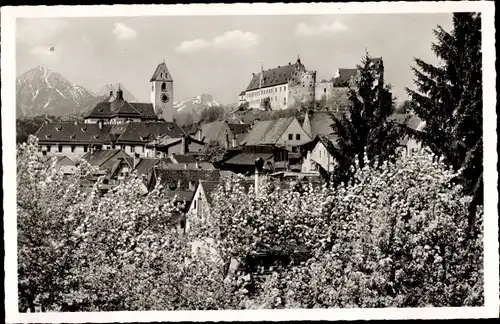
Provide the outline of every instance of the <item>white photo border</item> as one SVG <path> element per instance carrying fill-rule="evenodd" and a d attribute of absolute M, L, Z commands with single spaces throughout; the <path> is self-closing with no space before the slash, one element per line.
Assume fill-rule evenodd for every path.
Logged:
<path fill-rule="evenodd" d="M 7 323 L 30 323 L 137 322 L 166 321 L 239 321 L 338 320 L 407 319 L 497 318 L 499 314 L 499 275 L 497 191 L 496 109 L 496 93 L 494 3 L 489 1 L 451 1 L 447 2 L 365 2 L 361 3 L 239 4 L 148 5 L 38 6 L 1 7 L 1 67 L 2 129 L 4 208 L 5 283 L 5 319 Z M 484 228 L 484 259 L 485 305 L 481 307 L 435 308 L 328 309 L 304 310 L 300 309 L 280 310 L 208 311 L 91 312 L 71 313 L 19 313 L 17 297 L 17 236 L 16 213 L 16 171 L 15 87 L 16 71 L 15 36 L 16 18 L 66 17 L 115 17 L 183 15 L 249 15 L 380 14 L 403 13 L 449 13 L 454 12 L 482 12 L 483 88 L 483 115 L 485 211 Z"/>

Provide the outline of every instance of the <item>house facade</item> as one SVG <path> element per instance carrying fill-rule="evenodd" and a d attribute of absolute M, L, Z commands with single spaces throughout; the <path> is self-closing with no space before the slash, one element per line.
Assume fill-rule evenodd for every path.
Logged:
<path fill-rule="evenodd" d="M 307 152 L 302 164 L 302 172 L 319 172 L 320 167 L 329 172 L 333 170 L 335 165 L 335 160 L 333 156 L 329 151 L 326 143 L 327 139 L 323 137 L 318 136 L 315 140 L 311 150 Z"/>

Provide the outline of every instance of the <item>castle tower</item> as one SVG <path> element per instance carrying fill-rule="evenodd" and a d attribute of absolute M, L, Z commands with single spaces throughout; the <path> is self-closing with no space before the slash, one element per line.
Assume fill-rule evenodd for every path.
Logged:
<path fill-rule="evenodd" d="M 174 107 L 173 106 L 174 97 L 173 86 L 173 79 L 164 61 L 157 66 L 157 67 L 150 81 L 151 85 L 150 99 L 153 106 L 158 117 L 168 122 L 172 122 L 173 120 Z"/>

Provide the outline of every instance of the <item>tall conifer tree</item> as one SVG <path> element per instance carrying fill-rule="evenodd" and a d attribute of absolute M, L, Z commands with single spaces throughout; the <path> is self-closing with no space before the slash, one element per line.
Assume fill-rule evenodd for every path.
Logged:
<path fill-rule="evenodd" d="M 482 204 L 483 197 L 482 166 L 483 147 L 482 140 L 482 63 L 481 40 L 481 15 L 474 13 L 454 13 L 453 18 L 453 31 L 447 32 L 439 25 L 434 32 L 438 42 L 432 44 L 432 49 L 441 62 L 438 67 L 415 58 L 416 67 L 412 68 L 414 73 L 417 90 L 406 89 L 412 100 L 412 107 L 415 113 L 426 122 L 424 133 L 420 135 L 422 141 L 456 171 L 462 169 L 463 174 L 460 180 L 464 187 L 465 193 L 473 195 L 474 199 L 471 209 L 471 222 L 477 206 Z"/>
<path fill-rule="evenodd" d="M 357 164 L 361 168 L 365 166 L 364 156 L 368 157 L 369 165 L 373 167 L 387 159 L 395 153 L 400 132 L 399 126 L 388 118 L 394 111 L 395 104 L 392 95 L 390 85 L 384 84 L 383 74 L 373 58 L 367 53 L 358 67 L 359 72 L 354 85 L 349 91 L 349 107 L 344 114 L 331 113 L 333 121 L 332 128 L 338 138 L 335 143 L 329 145 L 329 149 L 338 164 L 332 174 L 334 182 L 345 182 L 349 180 Z"/>

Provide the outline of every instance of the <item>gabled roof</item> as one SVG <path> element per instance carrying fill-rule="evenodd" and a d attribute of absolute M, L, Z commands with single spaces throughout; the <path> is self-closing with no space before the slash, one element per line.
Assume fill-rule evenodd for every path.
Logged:
<path fill-rule="evenodd" d="M 101 144 L 110 129 L 110 125 L 103 125 L 102 129 L 96 124 L 77 123 L 69 122 L 50 122 L 42 125 L 35 134 L 38 138 L 40 143 L 67 143 L 90 144 Z"/>
<path fill-rule="evenodd" d="M 294 72 L 298 69 L 305 69 L 304 65 L 302 65 L 299 61 L 295 63 L 283 66 L 279 66 L 275 68 L 264 71 L 263 77 L 264 76 L 262 88 L 268 87 L 275 86 L 288 83 L 288 80 L 292 78 Z M 246 90 L 246 91 L 250 91 L 254 90 L 259 89 L 260 77 L 261 72 L 254 74 Z"/>
<path fill-rule="evenodd" d="M 224 162 L 224 164 L 233 165 L 251 166 L 255 165 L 255 162 L 258 158 L 262 158 L 265 162 L 271 159 L 272 159 L 273 155 L 272 153 L 241 153 Z"/>
<path fill-rule="evenodd" d="M 213 165 L 213 164 L 206 162 L 200 162 L 196 163 L 162 163 L 160 167 L 164 169 L 179 170 L 187 169 L 188 170 L 216 170 L 216 169 Z"/>
<path fill-rule="evenodd" d="M 202 126 L 198 129 L 201 130 L 201 140 L 206 143 L 207 143 L 211 141 L 216 141 L 220 142 L 225 140 L 225 133 L 228 129 L 228 124 L 224 121 L 215 121 L 217 122 L 213 122 L 201 125 Z"/>
<path fill-rule="evenodd" d="M 88 162 L 92 166 L 96 166 L 103 169 L 111 169 L 114 164 L 115 164 L 116 160 L 126 158 L 130 158 L 130 156 L 123 151 L 119 149 L 112 150 L 97 150 L 93 152 L 86 153 L 82 158 Z"/>
<path fill-rule="evenodd" d="M 252 126 L 249 124 L 231 123 L 228 125 L 234 136 L 236 136 L 244 133 Z"/>
<path fill-rule="evenodd" d="M 176 189 L 180 190 L 188 190 L 190 182 L 197 182 L 201 180 L 219 181 L 220 175 L 218 170 L 185 170 L 159 169 L 155 169 L 155 175 L 159 180 L 162 185 L 166 186 L 173 185 L 181 185 Z"/>
<path fill-rule="evenodd" d="M 110 132 L 109 140 L 115 141 L 118 144 L 132 142 L 148 143 L 159 136 L 168 136 L 173 138 L 177 138 L 181 137 L 185 134 L 181 127 L 175 122 L 133 122 L 121 124 L 112 125 Z"/>
<path fill-rule="evenodd" d="M 85 119 L 92 118 L 111 118 L 115 117 L 132 118 L 139 118 L 151 120 L 155 120 L 158 119 L 157 115 L 155 114 L 153 105 L 151 103 L 129 102 L 124 100 L 114 99 L 115 100 L 108 101 L 108 100 L 97 103 L 95 107 L 84 117 Z"/>
<path fill-rule="evenodd" d="M 311 128 L 311 138 L 313 138 L 320 134 L 323 135 L 328 135 L 333 134 L 333 129 L 330 127 L 333 123 L 333 119 L 328 112 L 314 112 L 309 115 L 309 121 Z"/>
<path fill-rule="evenodd" d="M 172 154 L 171 159 L 172 160 L 180 164 L 185 163 L 196 163 L 197 161 L 195 157 L 191 155 L 183 155 L 177 154 Z"/>
<path fill-rule="evenodd" d="M 159 64 L 155 70 L 150 80 L 150 82 L 157 81 L 173 81 L 172 77 L 165 63 L 166 62 L 163 62 Z M 166 76 L 164 75 L 163 79 L 160 74 L 162 71 L 164 71 L 166 72 Z"/>
<path fill-rule="evenodd" d="M 289 117 L 285 118 L 281 118 L 276 120 L 269 120 L 257 122 L 242 142 L 243 145 L 251 146 L 252 145 L 274 145 L 278 141 L 289 126 L 293 121 L 296 117 Z"/>
<path fill-rule="evenodd" d="M 134 170 L 136 171 L 138 175 L 146 175 L 150 173 L 153 169 L 153 167 L 159 165 L 162 160 L 163 159 L 149 158 L 142 158 L 138 163 L 135 168 Z"/>

